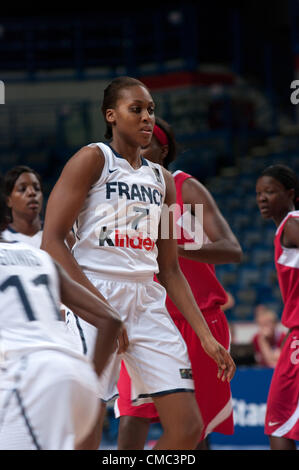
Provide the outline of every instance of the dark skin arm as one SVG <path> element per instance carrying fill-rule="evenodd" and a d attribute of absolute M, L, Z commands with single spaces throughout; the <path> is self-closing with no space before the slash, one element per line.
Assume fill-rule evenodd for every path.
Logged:
<path fill-rule="evenodd" d="M 196 261 L 213 264 L 238 263 L 241 261 L 242 251 L 237 239 L 234 235 L 225 219 L 222 215 L 215 201 L 210 193 L 200 182 L 193 178 L 189 178 L 182 184 L 182 196 L 184 204 L 189 204 L 191 207 L 191 213 L 195 215 L 195 204 L 203 204 L 203 228 L 211 243 L 203 244 L 200 249 L 192 250 L 186 250 L 183 245 L 178 247 L 179 255 Z"/>
<path fill-rule="evenodd" d="M 206 353 L 214 359 L 218 366 L 218 377 L 230 381 L 235 373 L 235 365 L 230 355 L 222 345 L 218 343 L 211 333 L 207 324 L 194 298 L 190 287 L 180 268 L 177 253 L 177 245 L 176 240 L 173 235 L 173 213 L 169 210 L 169 222 L 170 232 L 168 238 L 162 238 L 160 233 L 157 243 L 158 247 L 158 255 L 159 273 L 157 277 L 166 290 L 169 296 L 197 334 Z M 164 176 L 167 190 L 166 189 L 165 205 L 170 206 L 176 202 L 176 195 L 175 184 L 172 176 L 167 170 L 163 169 Z M 166 215 L 162 211 L 162 217 Z"/>
<path fill-rule="evenodd" d="M 100 149 L 96 146 L 92 147 L 83 147 L 68 161 L 64 168 L 49 197 L 46 211 L 42 243 L 41 248 L 48 252 L 66 271 L 71 278 L 86 288 L 95 295 L 107 303 L 107 301 L 85 275 L 68 248 L 64 242 L 68 235 L 77 217 L 86 198 L 90 188 L 98 179 L 101 174 L 104 164 L 104 157 Z M 119 338 L 120 342 L 120 347 L 119 352 L 123 352 L 128 346 L 128 338 L 124 328 Z"/>
<path fill-rule="evenodd" d="M 74 234 L 72 231 L 70 231 L 67 236 L 66 240 L 64 241 L 66 242 L 69 249 L 71 250 L 75 243 L 76 242 Z"/>
<path fill-rule="evenodd" d="M 96 372 L 100 376 L 111 354 L 116 348 L 116 340 L 119 334 L 122 324 L 118 314 L 111 306 L 92 293 L 87 289 L 73 280 L 59 264 L 55 262 L 56 267 L 59 275 L 60 283 L 60 293 L 62 302 L 73 310 L 77 312 L 79 316 L 96 327 L 99 331 L 96 342 L 94 356 L 93 360 Z"/>
<path fill-rule="evenodd" d="M 299 248 L 299 220 L 298 218 L 290 217 L 285 224 L 282 234 L 281 241 L 282 245 L 287 248 Z M 281 347 L 282 347 L 286 340 L 291 330 L 289 330 L 288 333 L 284 339 Z"/>
<path fill-rule="evenodd" d="M 281 240 L 282 240 L 282 245 L 287 248 L 299 248 L 299 219 L 291 217 L 292 218 L 289 218 L 285 224 Z"/>

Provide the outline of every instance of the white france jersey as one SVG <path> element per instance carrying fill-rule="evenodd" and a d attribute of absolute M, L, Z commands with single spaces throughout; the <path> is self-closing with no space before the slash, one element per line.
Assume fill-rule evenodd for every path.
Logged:
<path fill-rule="evenodd" d="M 158 229 L 166 188 L 161 166 L 150 162 L 142 157 L 142 166 L 138 169 L 132 168 L 128 161 L 106 144 L 102 143 L 95 144 L 102 150 L 105 158 L 105 164 L 101 175 L 97 182 L 91 187 L 74 227 L 76 242 L 72 250 L 74 256 L 83 270 L 92 273 L 97 273 L 101 276 L 110 276 L 118 278 L 139 278 L 143 276 L 151 276 L 158 271 L 156 242 L 158 234 Z"/>
<path fill-rule="evenodd" d="M 2 236 L 5 240 L 10 241 L 18 241 L 26 243 L 39 249 L 42 241 L 42 236 L 43 232 L 42 230 L 38 231 L 35 235 L 32 236 L 26 235 L 20 232 L 18 232 L 13 229 L 9 227 L 7 229 L 2 232 Z"/>
<path fill-rule="evenodd" d="M 62 320 L 59 310 L 59 280 L 57 270 L 50 256 L 45 252 L 22 242 L 8 243 L 0 242 L 0 364 L 5 360 L 16 358 L 26 353 L 42 349 L 54 349 L 81 358 L 81 354 L 75 352 L 66 330 L 61 328 Z"/>

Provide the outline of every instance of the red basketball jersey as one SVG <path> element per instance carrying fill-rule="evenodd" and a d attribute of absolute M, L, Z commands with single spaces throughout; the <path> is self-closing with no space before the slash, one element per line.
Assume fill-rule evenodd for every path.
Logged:
<path fill-rule="evenodd" d="M 202 263 L 185 258 L 179 256 L 179 261 L 181 269 L 185 276 L 192 290 L 195 299 L 200 309 L 205 311 L 225 304 L 227 300 L 227 296 L 225 291 L 216 277 L 214 264 Z M 186 213 L 182 198 L 182 185 L 185 180 L 193 176 L 179 170 L 173 174 L 176 186 L 177 197 L 176 202 L 181 211 L 177 211 L 175 216 L 178 235 L 178 244 L 181 245 L 193 242 L 187 236 L 185 223 L 182 230 L 184 217 Z M 172 317 L 183 318 L 180 312 L 167 295 L 166 306 Z M 209 243 L 209 240 L 205 233 L 203 233 L 203 243 Z"/>
<path fill-rule="evenodd" d="M 281 242 L 281 238 L 284 227 L 287 221 L 292 217 L 299 218 L 299 211 L 292 211 L 287 214 L 277 229 L 274 240 L 275 254 L 275 262 L 280 289 L 284 304 L 284 307 L 281 320 L 282 324 L 288 328 L 299 326 L 299 248 L 285 248 Z"/>

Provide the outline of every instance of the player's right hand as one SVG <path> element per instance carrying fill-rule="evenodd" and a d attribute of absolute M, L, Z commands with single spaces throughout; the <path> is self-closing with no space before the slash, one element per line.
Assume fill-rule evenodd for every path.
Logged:
<path fill-rule="evenodd" d="M 126 328 L 123 326 L 121 329 L 121 330 L 117 339 L 118 345 L 118 349 L 117 353 L 119 354 L 123 353 L 128 349 L 129 345 L 129 341 Z"/>
<path fill-rule="evenodd" d="M 231 381 L 234 375 L 236 370 L 236 366 L 229 352 L 211 335 L 207 338 L 201 341 L 202 346 L 206 353 L 217 363 L 218 369 L 217 377 L 223 381 L 227 380 L 229 382 Z"/>

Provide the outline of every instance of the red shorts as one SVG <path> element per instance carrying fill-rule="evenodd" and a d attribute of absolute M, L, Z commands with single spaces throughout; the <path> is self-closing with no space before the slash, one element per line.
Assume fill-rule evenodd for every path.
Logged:
<path fill-rule="evenodd" d="M 227 381 L 223 382 L 217 378 L 218 367 L 214 361 L 206 354 L 201 345 L 200 341 L 187 321 L 183 319 L 174 319 L 175 324 L 181 333 L 186 343 L 191 363 L 196 397 L 203 420 L 204 427 L 201 439 L 203 439 L 212 431 L 219 432 L 225 434 L 233 434 L 234 430 L 232 405 L 230 385 Z M 160 420 L 155 407 L 152 403 L 137 406 L 133 406 L 130 399 L 131 393 L 131 386 L 130 379 L 123 362 L 118 383 L 119 397 L 115 403 L 115 411 L 116 417 L 123 416 L 131 416 L 147 418 L 154 422 Z M 230 338 L 228 323 L 225 315 L 219 307 L 211 311 L 203 311 L 204 316 L 211 331 L 215 338 L 227 349 L 229 348 Z"/>
<path fill-rule="evenodd" d="M 274 371 L 268 395 L 266 416 L 265 421 L 265 434 L 278 437 L 282 437 L 295 440 L 299 440 L 299 326 L 291 330 L 282 349 L 279 359 Z"/>

